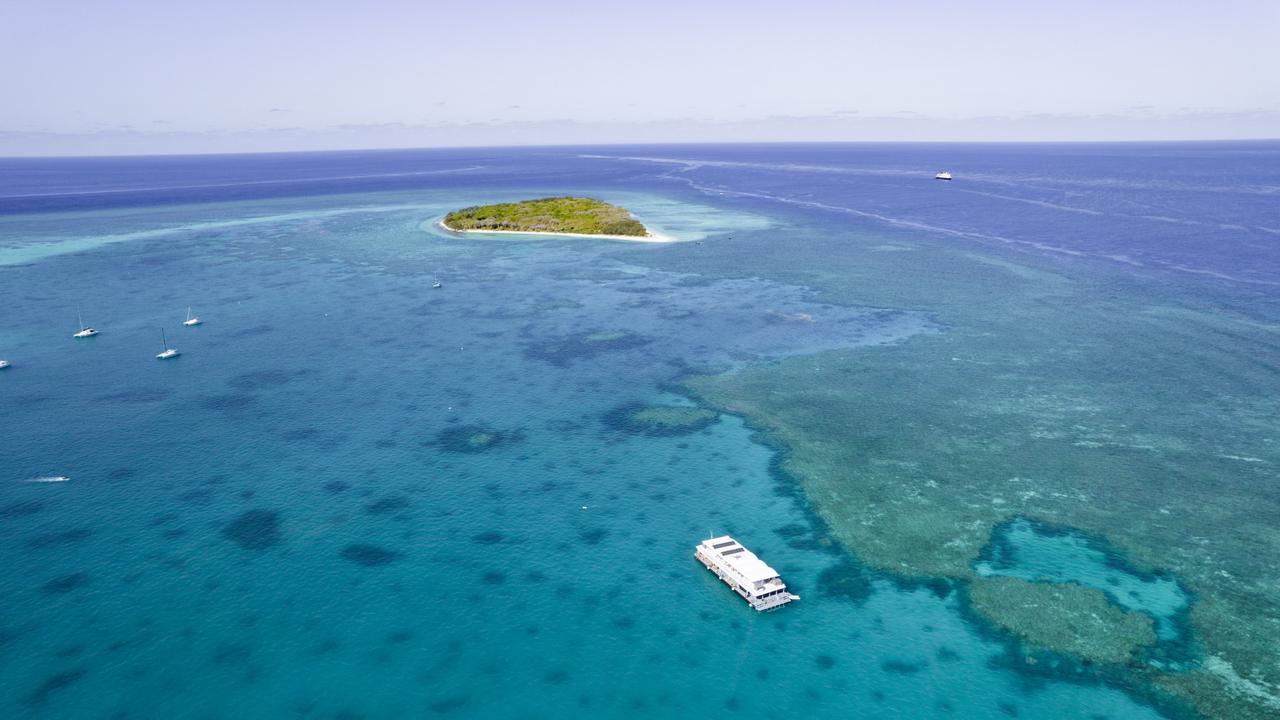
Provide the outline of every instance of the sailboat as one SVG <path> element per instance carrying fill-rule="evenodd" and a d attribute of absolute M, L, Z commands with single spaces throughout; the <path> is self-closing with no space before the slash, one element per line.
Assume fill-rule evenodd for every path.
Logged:
<path fill-rule="evenodd" d="M 433 283 L 432 288 L 437 289 L 438 289 L 442 288 L 442 284 L 439 280 L 438 278 L 433 278 L 434 282 Z"/>
<path fill-rule="evenodd" d="M 191 313 L 191 308 L 188 306 L 187 317 L 183 324 L 185 326 L 193 326 L 200 325 L 202 321 L 197 317 L 193 316 Z"/>
<path fill-rule="evenodd" d="M 72 336 L 78 339 L 91 337 L 97 335 L 98 331 L 91 327 L 86 326 L 83 322 L 79 305 L 77 303 L 77 313 L 79 330 Z"/>
<path fill-rule="evenodd" d="M 169 348 L 167 344 L 167 339 L 162 328 L 161 327 L 163 349 L 161 353 L 157 354 L 157 359 L 170 359 L 178 356 L 181 354 L 175 349 Z"/>

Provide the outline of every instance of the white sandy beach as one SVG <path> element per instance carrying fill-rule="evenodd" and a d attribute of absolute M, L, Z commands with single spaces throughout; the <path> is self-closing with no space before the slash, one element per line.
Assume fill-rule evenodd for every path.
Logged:
<path fill-rule="evenodd" d="M 529 235 L 538 236 L 570 237 L 652 243 L 664 243 L 677 242 L 676 238 L 662 234 L 650 232 L 644 236 L 615 235 L 555 232 L 533 231 L 510 231 L 479 229 L 456 230 L 446 225 L 442 219 L 437 224 L 441 229 L 453 233 Z"/>

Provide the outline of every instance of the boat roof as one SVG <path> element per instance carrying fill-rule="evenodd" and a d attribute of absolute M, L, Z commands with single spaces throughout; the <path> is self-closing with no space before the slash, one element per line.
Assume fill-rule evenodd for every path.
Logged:
<path fill-rule="evenodd" d="M 703 541 L 705 545 L 722 557 L 724 563 L 751 583 L 761 582 L 778 577 L 778 573 L 731 537 L 726 535 Z"/>

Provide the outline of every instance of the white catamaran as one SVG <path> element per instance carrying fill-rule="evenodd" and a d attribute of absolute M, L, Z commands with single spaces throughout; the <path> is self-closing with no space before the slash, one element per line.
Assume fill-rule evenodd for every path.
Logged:
<path fill-rule="evenodd" d="M 166 338 L 162 327 L 161 329 L 162 333 L 162 343 L 163 347 L 162 352 L 156 355 L 157 359 L 168 359 L 175 358 L 181 354 L 175 349 L 168 347 Z"/>
<path fill-rule="evenodd" d="M 97 330 L 84 324 L 83 321 L 79 305 L 77 303 L 77 313 L 79 330 L 72 336 L 78 339 L 91 337 L 98 334 Z"/>
<path fill-rule="evenodd" d="M 184 326 L 193 326 L 200 325 L 202 322 L 199 317 L 193 316 L 191 312 L 191 308 L 188 307 L 186 320 L 183 323 Z"/>

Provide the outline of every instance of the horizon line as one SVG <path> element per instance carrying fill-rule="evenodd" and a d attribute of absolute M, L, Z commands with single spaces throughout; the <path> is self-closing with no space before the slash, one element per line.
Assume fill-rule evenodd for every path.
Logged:
<path fill-rule="evenodd" d="M 627 147 L 752 146 L 772 145 L 779 146 L 886 145 L 965 145 L 969 146 L 1066 145 L 1179 145 L 1267 143 L 1280 142 L 1280 136 L 1249 138 L 1165 139 L 1011 140 L 843 140 L 797 141 L 788 140 L 734 141 L 620 142 L 577 144 L 552 143 L 473 145 L 406 146 L 382 148 L 357 147 L 322 149 L 239 151 L 121 153 L 62 155 L 0 155 L 0 161 L 21 160 L 56 160 L 170 157 L 217 157 L 283 155 L 306 155 L 352 153 L 386 153 L 414 151 L 487 150 L 598 148 Z"/>

